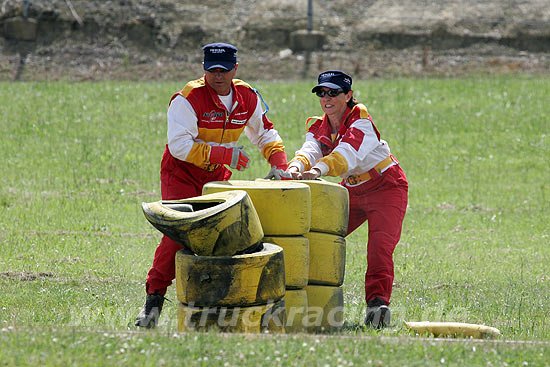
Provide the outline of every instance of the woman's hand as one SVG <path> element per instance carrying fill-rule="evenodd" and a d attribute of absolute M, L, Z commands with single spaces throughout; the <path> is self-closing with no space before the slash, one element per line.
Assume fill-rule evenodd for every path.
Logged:
<path fill-rule="evenodd" d="M 293 180 L 298 180 L 302 179 L 302 175 L 299 171 L 297 167 L 293 166 L 292 166 L 287 169 L 287 172 L 291 174 Z"/>
<path fill-rule="evenodd" d="M 321 175 L 321 174 L 320 170 L 316 168 L 312 168 L 311 170 L 303 172 L 301 176 L 301 179 L 304 180 L 314 180 L 320 177 Z"/>

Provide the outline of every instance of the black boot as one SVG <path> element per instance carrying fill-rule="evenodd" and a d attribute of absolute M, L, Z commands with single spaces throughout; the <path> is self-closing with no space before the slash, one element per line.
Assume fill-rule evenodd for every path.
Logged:
<path fill-rule="evenodd" d="M 135 326 L 140 327 L 149 328 L 153 328 L 157 325 L 158 321 L 163 305 L 165 299 L 164 296 L 157 293 L 152 294 L 147 294 L 146 301 L 138 316 L 136 317 L 135 322 Z"/>
<path fill-rule="evenodd" d="M 391 321 L 391 312 L 387 304 L 383 300 L 377 297 L 367 303 L 367 313 L 364 321 L 366 326 L 370 328 L 379 329 L 383 328 L 389 325 Z"/>

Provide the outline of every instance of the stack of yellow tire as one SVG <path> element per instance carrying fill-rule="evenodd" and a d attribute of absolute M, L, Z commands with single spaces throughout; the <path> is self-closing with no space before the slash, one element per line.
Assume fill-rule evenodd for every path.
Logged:
<path fill-rule="evenodd" d="M 309 186 L 299 182 L 287 181 L 273 181 L 267 180 L 245 181 L 235 181 L 212 182 L 205 185 L 203 189 L 203 194 L 208 194 L 230 190 L 243 190 L 248 193 L 258 214 L 264 233 L 264 242 L 274 244 L 281 247 L 284 251 L 285 300 L 286 318 L 286 332 L 292 332 L 306 331 L 308 302 L 306 289 L 308 285 L 310 273 L 309 263 L 310 259 L 308 234 L 309 234 L 312 214 L 311 195 Z"/>
<path fill-rule="evenodd" d="M 263 249 L 255 253 L 230 256 L 198 256 L 181 250 L 176 255 L 176 285 L 179 304 L 178 311 L 178 331 L 199 330 L 207 330 L 213 327 L 222 331 L 251 333 L 268 332 L 284 332 L 286 321 L 284 297 L 285 293 L 284 276 L 284 261 L 283 250 L 278 246 L 268 243 L 263 243 Z"/>
<path fill-rule="evenodd" d="M 286 322 L 284 257 L 283 248 L 263 241 L 264 234 L 258 215 L 248 194 L 240 189 L 180 200 L 143 203 L 143 212 L 152 225 L 187 249 L 178 251 L 175 258 L 178 307 L 178 331 L 218 329 L 230 332 L 284 332 Z"/>
<path fill-rule="evenodd" d="M 345 237 L 347 233 L 349 214 L 349 198 L 347 189 L 340 185 L 323 180 L 314 180 L 310 181 L 299 181 L 310 186 L 312 211 L 310 230 L 305 236 L 309 241 L 309 274 L 308 285 L 304 288 L 307 294 L 308 310 L 308 331 L 327 331 L 339 329 L 343 324 L 343 318 L 344 300 L 342 287 L 345 273 L 346 245 Z"/>

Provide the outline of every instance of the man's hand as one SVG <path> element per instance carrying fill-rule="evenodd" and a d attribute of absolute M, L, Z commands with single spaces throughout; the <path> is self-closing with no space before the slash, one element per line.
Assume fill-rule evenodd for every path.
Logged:
<path fill-rule="evenodd" d="M 227 148 L 220 146 L 212 146 L 210 154 L 210 163 L 219 164 L 226 164 L 235 169 L 241 171 L 248 167 L 249 161 L 250 156 L 243 150 L 244 146 L 237 146 L 233 148 Z"/>
<path fill-rule="evenodd" d="M 250 156 L 243 150 L 244 146 L 238 146 L 236 147 L 231 149 L 231 160 L 230 164 L 229 164 L 231 168 L 234 168 L 240 171 L 243 170 L 248 167 Z"/>
<path fill-rule="evenodd" d="M 284 171 L 286 170 L 279 169 L 275 166 L 273 166 L 266 177 L 264 178 L 266 179 L 285 180 L 289 180 L 293 178 L 290 172 Z"/>

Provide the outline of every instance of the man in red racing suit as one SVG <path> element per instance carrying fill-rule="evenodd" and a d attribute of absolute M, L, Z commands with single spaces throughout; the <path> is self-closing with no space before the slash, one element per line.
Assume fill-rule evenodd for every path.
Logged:
<path fill-rule="evenodd" d="M 243 131 L 274 169 L 284 171 L 287 167 L 287 159 L 282 140 L 263 110 L 261 97 L 249 84 L 234 78 L 238 65 L 236 58 L 237 49 L 231 45 L 223 43 L 204 45 L 204 63 L 205 75 L 200 79 L 188 82 L 186 86 L 171 98 L 167 115 L 168 126 L 167 131 L 168 140 L 161 164 L 161 191 L 163 200 L 182 199 L 201 195 L 203 185 L 212 181 L 230 180 L 231 172 L 225 165 L 238 170 L 244 170 L 249 165 L 249 156 L 237 142 Z M 175 253 L 183 247 L 164 235 L 155 252 L 153 263 L 146 280 L 146 302 L 135 322 L 135 326 L 151 328 L 157 324 L 167 288 L 175 277 Z"/>

